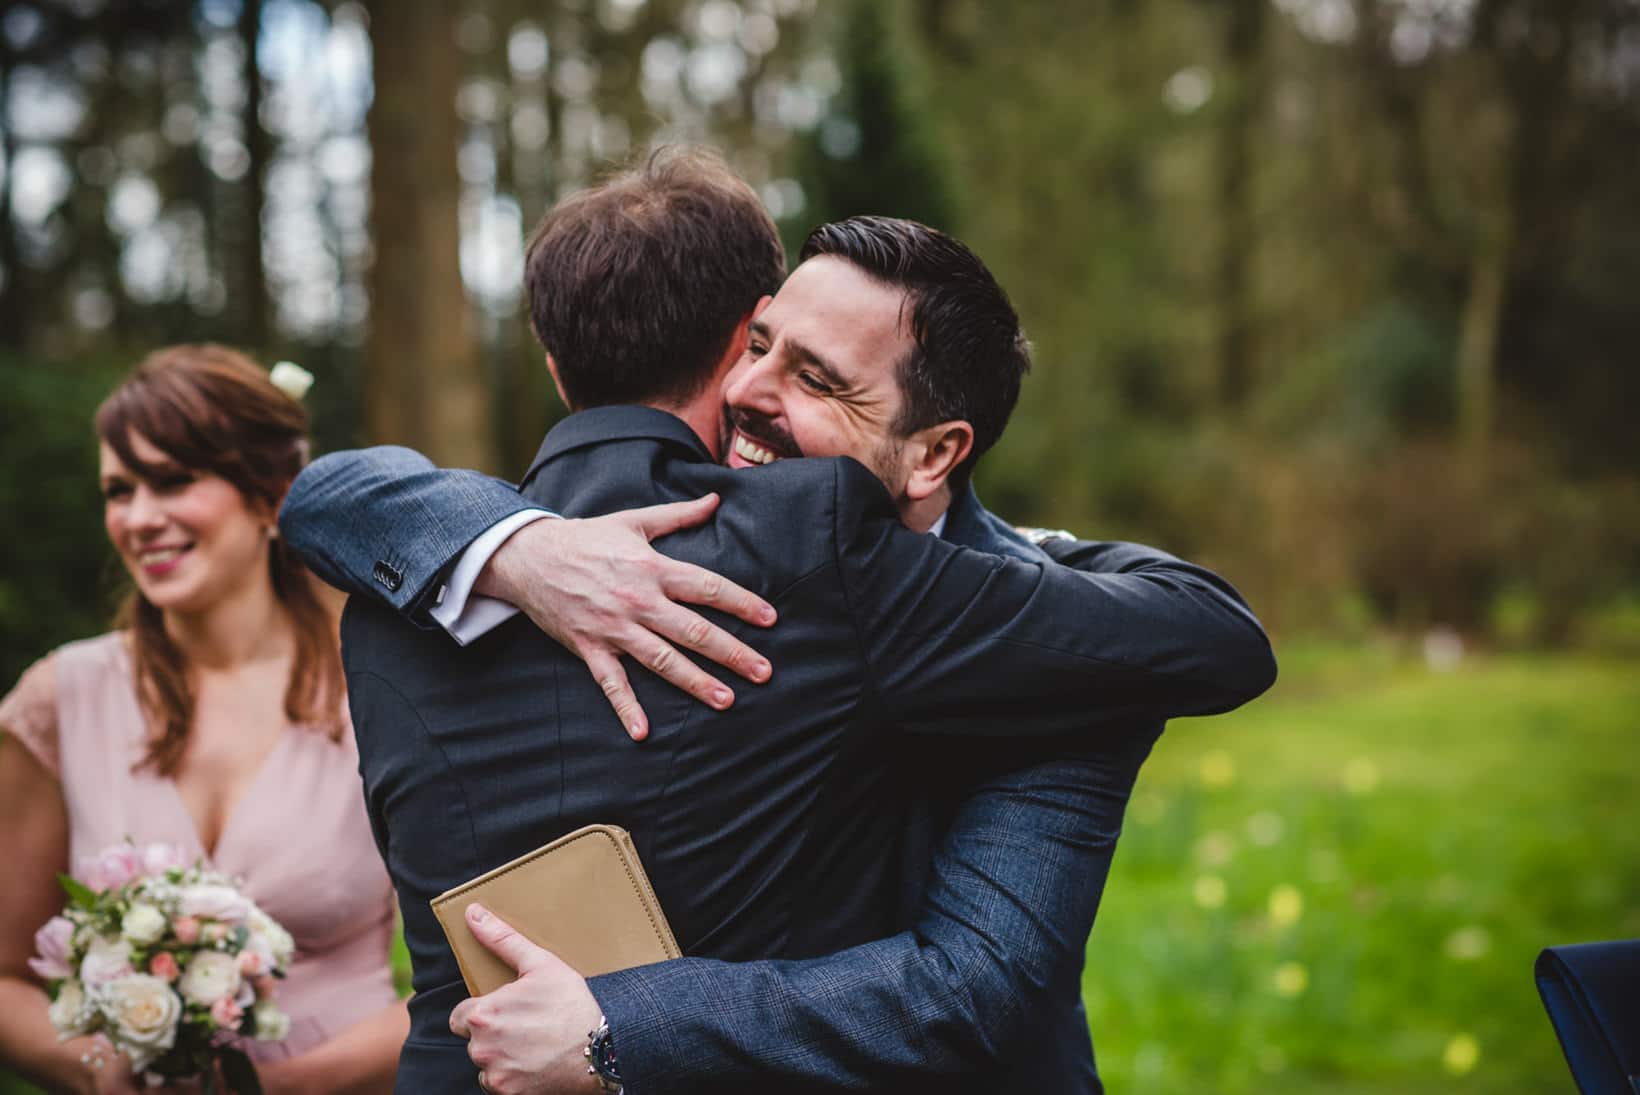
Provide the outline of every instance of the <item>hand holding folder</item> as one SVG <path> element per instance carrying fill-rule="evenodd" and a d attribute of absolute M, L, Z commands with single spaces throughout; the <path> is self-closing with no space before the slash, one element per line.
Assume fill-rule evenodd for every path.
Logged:
<path fill-rule="evenodd" d="M 585 978 L 682 956 L 627 832 L 615 826 L 589 825 L 432 899 L 431 905 L 455 954 L 470 995 L 482 995 L 513 981 L 515 972 L 474 938 L 465 921 L 465 909 L 476 900 L 534 944 L 553 952 Z"/>

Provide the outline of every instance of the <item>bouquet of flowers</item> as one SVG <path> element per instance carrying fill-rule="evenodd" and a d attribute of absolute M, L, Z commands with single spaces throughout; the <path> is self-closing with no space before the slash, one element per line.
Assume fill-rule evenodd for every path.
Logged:
<path fill-rule="evenodd" d="M 242 893 L 233 879 L 188 863 L 178 848 L 157 844 L 139 847 L 127 842 L 81 862 L 76 877 L 59 876 L 69 900 L 66 910 L 37 931 L 31 969 L 49 984 L 51 1021 L 62 1039 L 102 1031 L 130 1060 L 133 1074 L 153 1085 L 176 1079 L 197 1078 L 208 1095 L 217 1090 L 220 1078 L 234 1092 L 261 1092 L 254 1069 L 237 1041 L 241 1036 L 276 1042 L 287 1035 L 290 1022 L 272 999 L 276 979 L 284 976 L 294 954 L 292 936 Z"/>

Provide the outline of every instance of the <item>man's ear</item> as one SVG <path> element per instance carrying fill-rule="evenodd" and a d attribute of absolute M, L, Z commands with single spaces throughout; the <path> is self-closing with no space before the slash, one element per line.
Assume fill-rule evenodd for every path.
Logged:
<path fill-rule="evenodd" d="M 945 485 L 952 472 L 967 458 L 973 447 L 974 433 L 972 426 L 966 420 L 953 420 L 915 431 L 907 441 L 906 454 L 912 460 L 905 488 L 907 499 L 921 502 Z"/>
<path fill-rule="evenodd" d="M 573 413 L 576 409 L 569 399 L 564 388 L 556 361 L 551 353 L 546 353 L 546 359 L 547 367 L 551 375 L 556 389 L 564 406 Z"/>

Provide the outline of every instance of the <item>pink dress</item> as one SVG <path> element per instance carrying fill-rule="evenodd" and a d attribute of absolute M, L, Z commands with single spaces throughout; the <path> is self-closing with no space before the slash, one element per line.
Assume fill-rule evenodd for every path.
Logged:
<path fill-rule="evenodd" d="M 304 1053 L 397 1000 L 389 960 L 394 908 L 391 886 L 370 831 L 359 778 L 356 748 L 350 731 L 334 742 L 322 733 L 293 725 L 282 734 L 225 823 L 213 855 L 207 856 L 194 823 L 172 780 L 148 770 L 131 771 L 144 754 L 146 732 L 123 634 L 113 633 L 63 646 L 28 670 L 0 704 L 0 728 L 14 735 L 61 783 L 70 821 L 70 864 L 126 840 L 172 843 L 243 883 L 245 892 L 293 935 L 297 952 L 288 978 L 280 983 L 276 1000 L 292 1018 L 289 1036 L 282 1044 L 257 1043 L 247 1047 L 258 1060 L 271 1061 Z"/>

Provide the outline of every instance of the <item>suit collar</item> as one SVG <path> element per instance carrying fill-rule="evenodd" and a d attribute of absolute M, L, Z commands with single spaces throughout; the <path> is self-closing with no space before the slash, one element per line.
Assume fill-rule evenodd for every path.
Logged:
<path fill-rule="evenodd" d="M 712 457 L 693 429 L 676 416 L 652 407 L 637 405 L 618 405 L 593 408 L 573 414 L 553 427 L 545 437 L 523 481 L 526 485 L 535 477 L 545 463 L 571 450 L 614 441 L 646 440 L 680 447 L 695 459 L 710 462 Z"/>
<path fill-rule="evenodd" d="M 1036 562 L 1046 561 L 1048 556 L 983 507 L 970 482 L 954 494 L 942 535 L 949 542 L 988 553 Z"/>
<path fill-rule="evenodd" d="M 951 504 L 946 512 L 946 523 L 942 534 L 943 538 L 953 543 L 982 550 L 987 550 L 994 535 L 983 519 L 985 513 L 970 482 L 954 493 Z"/>

